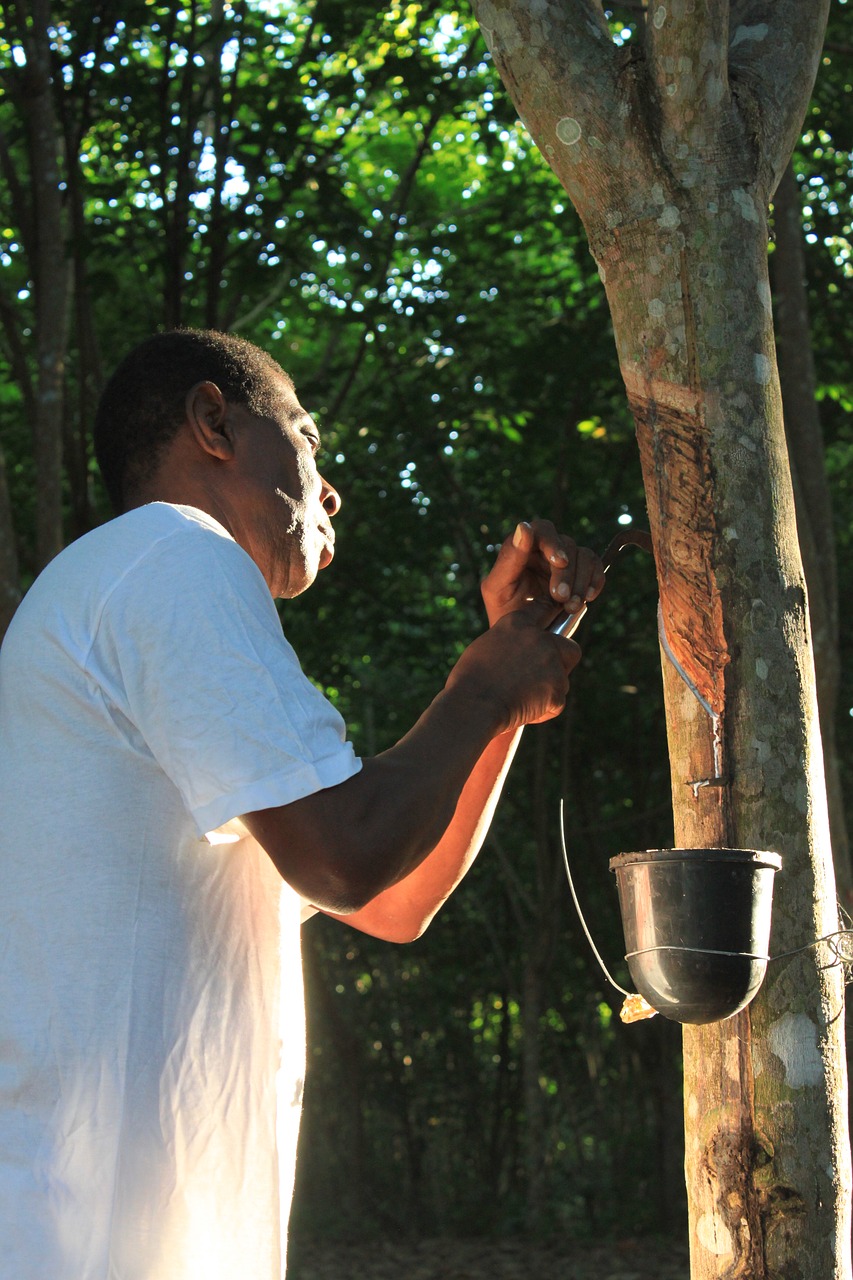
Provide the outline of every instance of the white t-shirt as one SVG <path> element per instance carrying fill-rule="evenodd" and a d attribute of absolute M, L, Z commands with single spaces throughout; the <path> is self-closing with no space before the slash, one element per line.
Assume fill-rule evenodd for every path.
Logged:
<path fill-rule="evenodd" d="M 158 503 L 130 512 L 72 544 L 41 575 L 21 604 L 0 653 L 0 1273 L 3 1280 L 280 1280 L 305 1066 L 299 921 L 305 905 L 235 818 L 340 783 L 360 768 L 337 713 L 302 673 L 258 567 L 216 521 L 198 510 Z"/>

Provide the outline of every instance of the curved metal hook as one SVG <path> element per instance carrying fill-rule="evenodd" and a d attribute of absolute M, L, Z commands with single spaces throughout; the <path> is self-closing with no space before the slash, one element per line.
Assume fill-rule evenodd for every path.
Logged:
<path fill-rule="evenodd" d="M 629 545 L 634 545 L 649 553 L 653 551 L 652 540 L 649 532 L 642 529 L 624 528 L 613 537 L 601 557 L 605 574 L 608 572 L 619 552 Z M 551 624 L 550 629 L 553 633 L 567 637 L 571 637 L 586 613 L 588 605 L 584 604 L 577 612 L 572 613 L 564 612 Z"/>

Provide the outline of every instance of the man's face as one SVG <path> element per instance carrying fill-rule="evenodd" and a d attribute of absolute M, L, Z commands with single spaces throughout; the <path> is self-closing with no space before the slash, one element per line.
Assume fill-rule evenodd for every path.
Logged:
<path fill-rule="evenodd" d="M 239 470 L 231 497 L 237 507 L 235 535 L 259 566 L 274 597 L 294 597 L 311 586 L 319 570 L 329 565 L 334 553 L 334 534 L 330 523 L 340 506 L 339 494 L 320 477 L 315 460 L 320 442 L 318 429 L 283 378 L 276 384 L 280 393 L 270 417 L 258 417 L 240 405 L 228 405 L 237 442 L 236 454 Z"/>

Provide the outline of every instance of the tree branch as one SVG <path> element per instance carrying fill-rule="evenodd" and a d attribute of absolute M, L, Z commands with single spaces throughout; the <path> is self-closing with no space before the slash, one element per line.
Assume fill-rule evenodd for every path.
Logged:
<path fill-rule="evenodd" d="M 693 148 L 706 152 L 719 128 L 719 119 L 729 102 L 727 61 L 729 22 L 729 0 L 708 0 L 702 5 L 652 4 L 649 8 L 645 30 L 650 79 L 656 90 L 658 108 L 665 128 Z"/>
<path fill-rule="evenodd" d="M 603 208 L 618 207 L 630 221 L 643 215 L 630 199 L 626 210 L 624 173 L 655 170 L 646 115 L 647 86 L 641 73 L 642 55 L 633 42 L 617 46 L 612 39 L 599 0 L 543 0 L 535 7 L 512 0 L 474 0 L 474 10 L 502 79 L 522 119 L 588 227 Z"/>
<path fill-rule="evenodd" d="M 733 91 L 739 91 L 741 110 L 754 112 L 754 125 L 761 139 L 762 181 L 768 201 L 772 196 L 797 141 L 817 73 L 831 0 L 732 0 L 729 43 L 729 70 Z"/>
<path fill-rule="evenodd" d="M 516 0 L 473 0 L 473 10 L 502 79 L 518 109 L 523 85 L 525 116 L 541 95 L 547 95 L 551 84 L 560 84 L 566 109 L 585 137 L 590 133 L 624 132 L 625 123 L 617 111 L 616 83 L 621 65 L 599 0 L 546 0 L 533 11 L 532 6 L 518 4 Z"/>
<path fill-rule="evenodd" d="M 375 274 L 388 285 L 388 275 L 393 261 L 396 236 L 404 211 L 407 206 L 418 171 L 429 152 L 431 137 L 444 112 L 441 104 L 437 101 L 423 129 L 422 136 L 406 169 L 399 180 L 389 212 L 387 237 L 384 254 Z M 368 335 L 374 331 L 372 318 L 368 318 L 362 332 L 357 350 L 348 372 L 339 388 L 329 411 L 330 420 L 335 421 L 342 409 L 343 405 L 353 386 L 367 349 Z"/>

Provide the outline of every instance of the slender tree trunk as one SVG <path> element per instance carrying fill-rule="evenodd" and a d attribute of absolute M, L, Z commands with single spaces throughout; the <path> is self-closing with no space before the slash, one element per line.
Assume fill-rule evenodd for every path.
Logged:
<path fill-rule="evenodd" d="M 37 481 L 36 538 L 38 567 L 45 565 L 63 546 L 62 501 L 62 435 L 65 364 L 67 347 L 69 287 L 70 281 L 61 177 L 62 140 L 54 103 L 49 30 L 51 19 L 49 0 L 18 1 L 22 38 L 27 60 L 20 82 L 20 100 L 25 113 L 34 217 L 34 259 L 31 263 L 35 290 L 37 374 L 34 413 L 32 424 Z"/>
<path fill-rule="evenodd" d="M 11 497 L 8 486 L 5 456 L 0 446 L 0 642 L 22 597 L 20 570 Z M 34 392 L 24 349 L 13 308 L 4 297 L 0 297 L 0 319 L 11 356 L 11 365 L 22 396 L 25 411 L 30 419 L 34 411 Z"/>
<path fill-rule="evenodd" d="M 529 1233 L 534 1236 L 541 1225 L 544 1186 L 543 1145 L 545 1101 L 542 1094 L 541 1077 L 541 1044 L 542 976 L 534 951 L 526 957 L 522 978 L 521 1002 L 523 1095 L 524 1099 L 524 1121 L 523 1142 L 525 1174 L 525 1224 Z M 535 940 L 530 940 L 535 950 Z"/>
<path fill-rule="evenodd" d="M 836 732 L 840 670 L 837 571 L 831 497 L 824 462 L 824 445 L 817 399 L 815 372 L 812 352 L 800 196 L 790 163 L 774 196 L 775 249 L 770 259 L 783 412 L 794 490 L 799 538 L 807 585 L 834 862 L 839 894 L 848 909 L 853 903 L 853 875 L 837 753 Z"/>
<path fill-rule="evenodd" d="M 212 147 L 215 159 L 215 184 L 212 192 L 208 218 L 209 230 L 208 234 L 209 248 L 205 273 L 205 327 L 221 328 L 221 314 L 224 298 L 222 283 L 227 257 L 227 214 L 224 192 L 228 177 L 224 164 L 230 149 L 230 114 L 226 114 L 224 79 L 221 72 L 222 52 L 226 39 L 231 37 L 223 25 L 224 11 L 223 0 L 212 0 L 210 11 L 210 27 L 209 44 L 203 49 L 207 87 L 205 93 L 203 131 Z M 231 83 L 236 83 L 236 76 L 242 31 L 238 26 L 236 36 L 238 51 Z"/>
<path fill-rule="evenodd" d="M 74 405 L 66 397 L 64 433 L 64 458 L 68 492 L 68 534 L 72 540 L 86 533 L 94 523 L 91 494 L 88 441 L 96 409 L 99 390 L 103 383 L 103 373 L 95 325 L 92 292 L 89 280 L 89 238 L 87 233 L 82 176 L 78 161 L 80 139 L 86 122 L 77 115 L 73 119 L 63 118 L 65 167 L 67 179 L 67 202 L 73 270 L 73 309 L 77 396 Z M 108 33 L 101 30 L 102 23 L 96 29 L 101 39 Z"/>
<path fill-rule="evenodd" d="M 779 0 L 770 8 L 754 0 L 678 0 L 648 6 L 645 30 L 633 47 L 617 48 L 596 0 L 544 0 L 533 9 L 517 0 L 474 0 L 483 33 L 522 117 L 579 210 L 607 292 L 621 369 L 637 428 L 668 647 L 704 700 L 704 706 L 666 658 L 664 679 L 676 844 L 686 848 L 729 846 L 780 851 L 773 950 L 809 949 L 770 966 L 764 989 L 748 1009 L 727 1022 L 685 1029 L 686 1158 L 693 1280 L 850 1277 L 850 1170 L 843 1033 L 843 975 L 815 940 L 838 928 L 807 607 L 775 360 L 767 263 L 767 207 L 802 121 L 819 57 L 827 0 Z"/>
<path fill-rule="evenodd" d="M 19 567 L 13 523 L 11 505 L 6 476 L 5 455 L 0 447 L 0 640 L 1 642 L 21 598 Z"/>
<path fill-rule="evenodd" d="M 341 1175 L 340 1194 L 346 1193 L 358 1216 L 367 1220 L 371 1216 L 370 1187 L 364 1117 L 364 1078 L 361 1040 L 355 1038 L 338 1010 L 329 975 L 325 970 L 321 942 L 310 924 L 303 929 L 302 942 L 308 1010 L 316 1011 L 308 1017 L 309 1053 L 313 1037 L 311 1018 L 322 1018 L 326 1025 L 325 1038 L 334 1045 L 334 1066 L 321 1073 L 307 1072 L 306 1095 L 306 1111 L 300 1136 L 301 1149 L 306 1153 L 297 1160 L 297 1171 L 303 1159 L 312 1173 L 315 1165 L 310 1148 L 324 1143 L 339 1150 L 342 1158 L 335 1164 Z M 335 1093 L 328 1107 L 313 1102 L 313 1094 L 325 1090 Z M 323 1169 L 323 1159 L 317 1159 L 317 1167 Z"/>
<path fill-rule="evenodd" d="M 173 64 L 173 50 L 178 22 L 178 7 L 171 7 L 161 27 L 161 46 L 163 54 L 163 64 L 157 91 L 158 135 L 160 143 L 158 195 L 161 201 L 161 216 L 164 244 L 162 259 L 163 279 L 163 299 L 162 322 L 165 328 L 179 327 L 183 322 L 183 308 L 185 257 L 185 227 L 186 209 L 177 202 L 178 178 L 189 159 L 179 146 L 175 157 L 171 154 L 176 132 L 171 124 L 175 84 L 170 73 L 175 71 Z M 185 194 L 185 183 L 180 181 L 181 192 Z"/>

